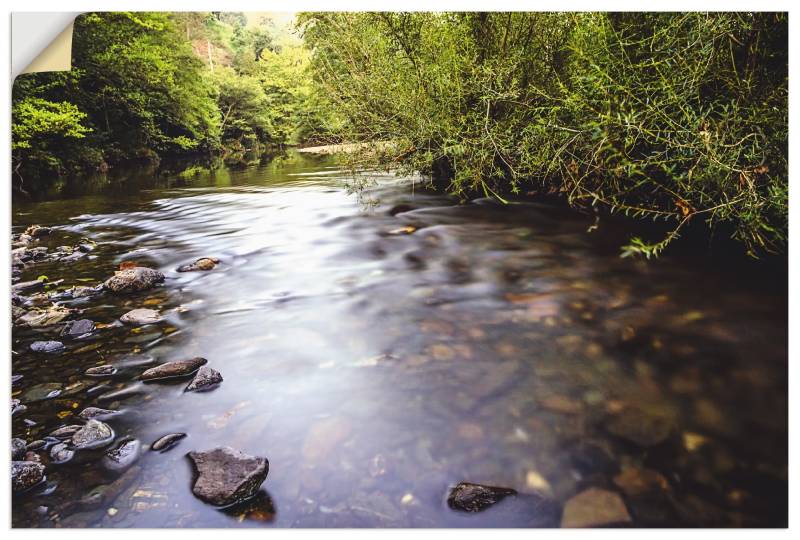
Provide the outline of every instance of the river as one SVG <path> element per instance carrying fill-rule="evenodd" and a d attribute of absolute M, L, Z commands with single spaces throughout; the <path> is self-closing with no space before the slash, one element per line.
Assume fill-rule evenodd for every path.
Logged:
<path fill-rule="evenodd" d="M 123 411 L 107 420 L 119 441 L 134 437 L 144 445 L 139 459 L 125 472 L 103 467 L 102 450 L 79 451 L 71 461 L 57 465 L 41 450 L 48 483 L 13 499 L 13 527 L 375 527 L 552 526 L 577 494 L 596 487 L 619 495 L 633 526 L 778 526 L 787 524 L 787 274 L 666 254 L 654 262 L 619 258 L 619 247 L 630 233 L 624 225 L 604 224 L 589 234 L 593 218 L 563 208 L 529 201 L 505 205 L 485 199 L 464 202 L 424 190 L 416 179 L 374 173 L 361 191 L 350 190 L 351 176 L 333 157 L 290 155 L 250 167 L 156 177 L 146 170 L 130 169 L 124 184 L 102 183 L 84 192 L 13 204 L 13 233 L 34 223 L 55 228 L 40 244 L 50 248 L 92 241 L 96 249 L 74 263 L 44 262 L 24 268 L 19 279 L 65 279 L 60 287 L 99 284 L 128 260 L 163 271 L 163 286 L 130 296 L 103 295 L 64 303 L 106 328 L 54 355 L 30 352 L 32 341 L 58 338 L 58 329 L 13 328 L 12 374 L 22 376 L 11 391 L 28 409 L 12 418 L 12 435 L 30 442 L 71 423 L 85 406 L 100 406 Z M 251 503 L 220 511 L 193 497 L 189 452 L 223 445 L 269 459 L 270 471 L 261 493 Z M 137 376 L 153 363 L 202 356 L 225 380 L 211 392 L 183 392 L 185 384 L 141 384 Z M 513 488 L 521 494 L 475 515 L 454 511 L 445 503 L 449 487 L 463 481 Z M 143 327 L 109 325 L 138 306 L 158 309 L 165 320 Z M 176 431 L 189 435 L 166 453 L 146 449 L 158 437 Z M 206 255 L 221 260 L 212 271 L 179 273 L 174 269 Z M 540 516 L 525 494 L 555 501 L 558 516 Z M 84 370 L 100 364 L 115 364 L 119 372 L 103 380 L 84 377 Z M 99 394 L 132 386 L 136 390 L 119 400 L 98 402 Z"/>

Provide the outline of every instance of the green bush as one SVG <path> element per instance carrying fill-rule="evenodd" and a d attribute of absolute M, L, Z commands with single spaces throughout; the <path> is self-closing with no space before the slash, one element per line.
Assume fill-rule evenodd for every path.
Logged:
<path fill-rule="evenodd" d="M 459 194 L 478 191 L 501 197 L 504 192 L 537 191 L 562 194 L 572 205 L 597 205 L 640 218 L 663 219 L 673 224 L 664 240 L 651 244 L 635 237 L 623 254 L 657 255 L 690 220 L 704 220 L 712 227 L 726 223 L 751 254 L 784 249 L 787 231 L 787 144 L 788 28 L 786 15 L 770 13 L 318 13 L 301 15 L 306 41 L 313 51 L 312 65 L 319 90 L 334 111 L 345 119 L 340 136 L 351 142 L 392 140 L 398 149 L 395 155 L 384 155 L 382 166 L 400 162 L 404 167 L 450 179 L 450 191 Z"/>

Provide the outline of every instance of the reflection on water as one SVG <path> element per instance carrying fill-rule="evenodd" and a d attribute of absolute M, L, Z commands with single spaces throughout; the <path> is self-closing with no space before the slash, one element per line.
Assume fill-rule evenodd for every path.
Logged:
<path fill-rule="evenodd" d="M 26 269 L 20 279 L 65 278 L 63 286 L 94 285 L 127 260 L 160 269 L 168 277 L 162 287 L 126 298 L 106 296 L 72 301 L 86 319 L 108 324 L 136 306 L 161 310 L 166 320 L 143 328 L 110 327 L 54 356 L 28 352 L 32 340 L 57 338 L 56 332 L 13 329 L 13 373 L 23 376 L 12 391 L 29 409 L 13 418 L 13 435 L 32 442 L 67 424 L 87 405 L 122 409 L 123 414 L 107 419 L 119 438 L 134 437 L 146 446 L 167 433 L 189 434 L 165 454 L 147 451 L 126 471 L 104 469 L 97 452 L 83 451 L 63 466 L 52 463 L 43 450 L 49 488 L 14 498 L 13 526 L 424 526 L 524 526 L 537 524 L 536 509 L 519 496 L 475 516 L 453 512 L 445 503 L 448 488 L 462 481 L 504 486 L 565 502 L 592 485 L 621 494 L 634 525 L 780 526 L 787 520 L 787 333 L 785 276 L 755 280 L 730 267 L 692 264 L 667 256 L 655 263 L 620 259 L 617 248 L 625 236 L 611 226 L 586 234 L 591 218 L 531 202 L 502 206 L 483 199 L 466 204 L 419 190 L 407 180 L 382 175 L 361 199 L 346 191 L 347 174 L 332 162 L 294 156 L 259 168 L 203 174 L 181 182 L 151 182 L 144 191 L 111 189 L 80 197 L 14 206 L 14 232 L 34 223 L 58 227 L 46 244 L 53 248 L 85 237 L 98 243 L 91 256 L 68 265 L 42 263 Z M 220 512 L 193 497 L 187 452 L 226 445 L 270 459 L 270 475 L 256 499 Z M 159 362 L 202 355 L 225 381 L 210 393 L 183 393 L 183 385 L 136 383 L 151 358 Z M 222 263 L 211 272 L 177 273 L 173 269 L 202 256 L 218 257 Z M 87 368 L 107 362 L 119 368 L 113 377 L 97 380 L 82 375 Z M 135 391 L 99 401 L 100 394 L 131 387 Z"/>

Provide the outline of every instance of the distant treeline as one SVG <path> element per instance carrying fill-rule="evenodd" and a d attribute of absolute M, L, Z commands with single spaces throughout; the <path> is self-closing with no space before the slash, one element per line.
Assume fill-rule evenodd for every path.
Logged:
<path fill-rule="evenodd" d="M 656 255 L 691 222 L 704 221 L 712 229 L 722 224 L 752 254 L 785 249 L 787 234 L 788 16 L 780 13 L 304 13 L 300 18 L 319 94 L 341 121 L 338 134 L 347 141 L 393 141 L 397 152 L 377 154 L 384 164 L 397 164 L 448 179 L 453 193 L 484 192 L 491 195 L 532 191 L 563 195 L 572 205 L 595 205 L 628 215 L 671 222 L 670 232 L 662 241 L 648 242 L 635 238 L 625 249 L 628 254 Z"/>
<path fill-rule="evenodd" d="M 312 94 L 307 71 L 309 54 L 298 37 L 266 20 L 253 21 L 241 13 L 168 13 L 120 12 L 86 14 L 75 19 L 71 71 L 21 75 L 13 85 L 12 142 L 15 186 L 28 180 L 46 182 L 55 177 L 96 170 L 134 159 L 154 159 L 158 156 L 240 152 L 307 140 L 315 133 L 325 134 L 325 122 Z"/>

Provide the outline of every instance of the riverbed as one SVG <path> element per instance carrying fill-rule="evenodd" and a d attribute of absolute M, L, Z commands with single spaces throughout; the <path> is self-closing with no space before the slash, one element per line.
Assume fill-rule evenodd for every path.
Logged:
<path fill-rule="evenodd" d="M 87 339 L 63 341 L 67 349 L 57 354 L 31 353 L 31 342 L 59 338 L 59 328 L 13 328 L 12 395 L 28 408 L 12 418 L 12 435 L 30 442 L 77 421 L 76 414 L 93 405 L 122 411 L 108 420 L 118 441 L 136 438 L 143 446 L 138 460 L 123 471 L 103 467 L 103 450 L 81 451 L 61 465 L 41 450 L 47 483 L 13 498 L 13 527 L 410 527 L 559 526 L 568 512 L 590 515 L 611 495 L 622 502 L 616 524 L 632 526 L 786 526 L 788 509 L 787 374 L 787 286 L 785 273 L 740 266 L 670 254 L 653 261 L 619 258 L 619 247 L 631 233 L 624 224 L 604 224 L 591 232 L 594 217 L 530 199 L 505 205 L 488 199 L 463 201 L 425 190 L 420 179 L 368 173 L 354 192 L 350 173 L 332 156 L 290 155 L 246 168 L 202 170 L 180 176 L 131 170 L 123 183 L 102 183 L 84 192 L 13 204 L 13 233 L 36 223 L 54 230 L 36 243 L 49 249 L 88 242 L 94 249 L 72 262 L 30 263 L 18 279 L 65 280 L 47 291 L 100 284 L 126 262 L 158 269 L 167 277 L 158 288 L 129 296 L 100 295 L 64 302 L 101 327 Z M 188 451 L 226 446 L 269 459 L 269 475 L 257 498 L 222 511 L 194 498 Z M 210 392 L 184 392 L 184 384 L 142 384 L 141 371 L 162 362 L 200 356 L 223 375 L 223 382 Z M 461 481 L 508 487 L 519 493 L 480 513 L 462 513 L 447 506 L 447 491 Z M 136 327 L 114 324 L 123 313 L 142 307 L 159 311 L 162 322 Z M 212 271 L 179 273 L 175 269 L 203 256 L 220 259 Z M 147 449 L 161 435 L 187 433 L 174 449 L 161 453 Z M 119 369 L 108 378 L 86 378 L 85 370 L 106 363 Z M 117 399 L 97 401 L 117 389 L 132 389 Z M 551 501 L 545 516 L 534 500 Z"/>

